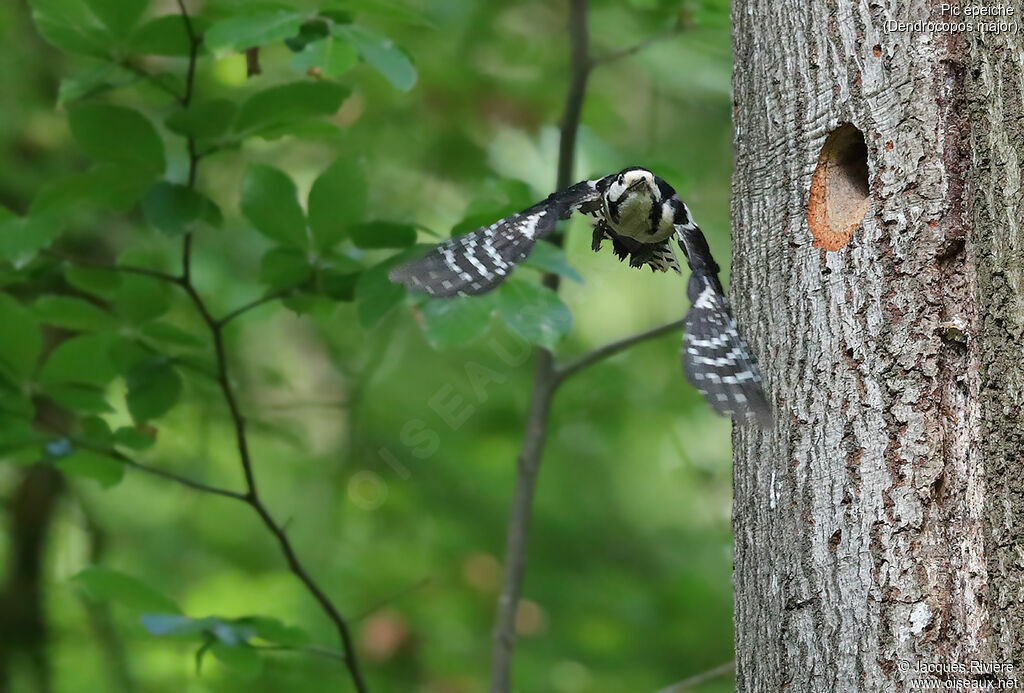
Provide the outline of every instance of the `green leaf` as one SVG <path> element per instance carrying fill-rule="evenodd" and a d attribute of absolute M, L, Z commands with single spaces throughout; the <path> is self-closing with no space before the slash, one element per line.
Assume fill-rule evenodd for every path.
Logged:
<path fill-rule="evenodd" d="M 127 389 L 126 402 L 133 420 L 140 423 L 160 417 L 172 408 L 180 398 L 183 386 L 181 377 L 175 368 L 163 357 L 155 357 L 135 366 L 126 376 Z"/>
<path fill-rule="evenodd" d="M 54 214 L 42 213 L 19 218 L 10 218 L 0 222 L 0 259 L 8 260 L 17 268 L 25 266 L 35 255 L 40 250 L 50 245 L 64 230 L 63 224 Z"/>
<path fill-rule="evenodd" d="M 226 99 L 213 99 L 192 104 L 189 108 L 177 111 L 167 118 L 165 122 L 168 129 L 183 136 L 198 139 L 210 139 L 218 137 L 227 132 L 235 118 L 238 109 L 235 103 Z"/>
<path fill-rule="evenodd" d="M 271 87 L 251 96 L 242 106 L 234 126 L 235 131 L 241 133 L 257 133 L 264 130 L 318 117 L 334 115 L 350 93 L 349 89 L 341 85 L 326 81 L 300 82 Z"/>
<path fill-rule="evenodd" d="M 109 488 L 119 483 L 124 475 L 124 464 L 113 457 L 89 450 L 78 449 L 69 456 L 61 458 L 54 463 L 56 467 L 67 474 L 95 480 L 104 488 Z"/>
<path fill-rule="evenodd" d="M 543 272 L 555 274 L 572 280 L 578 283 L 583 283 L 583 278 L 576 269 L 571 266 L 563 249 L 551 243 L 545 242 L 535 243 L 533 250 L 523 264 Z"/>
<path fill-rule="evenodd" d="M 232 646 L 216 643 L 210 647 L 210 653 L 219 661 L 232 671 L 244 679 L 252 680 L 258 677 L 262 670 L 263 662 L 256 650 L 245 645 Z"/>
<path fill-rule="evenodd" d="M 134 324 L 142 324 L 157 319 L 169 310 L 171 305 L 170 291 L 167 283 L 160 279 L 141 275 L 122 276 L 121 283 L 113 299 L 113 307 L 115 312 L 124 319 Z"/>
<path fill-rule="evenodd" d="M 39 375 L 39 381 L 48 384 L 72 383 L 104 387 L 117 375 L 110 354 L 112 347 L 118 338 L 113 332 L 80 335 L 60 343 L 49 355 Z"/>
<path fill-rule="evenodd" d="M 200 218 L 206 209 L 206 201 L 204 197 L 188 186 L 160 181 L 152 186 L 142 201 L 142 210 L 148 223 L 168 237 L 177 237 L 190 230 L 190 226 Z"/>
<path fill-rule="evenodd" d="M 172 324 L 165 322 L 150 322 L 140 327 L 139 331 L 141 335 L 162 345 L 186 348 L 203 348 L 208 343 L 203 338 L 182 329 Z"/>
<path fill-rule="evenodd" d="M 359 163 L 349 159 L 339 158 L 318 177 L 311 188 L 308 199 L 309 223 L 315 245 L 320 251 L 327 251 L 344 238 L 347 228 L 362 219 L 365 215 L 367 194 L 367 185 L 365 172 Z"/>
<path fill-rule="evenodd" d="M 305 217 L 299 202 L 295 185 L 285 173 L 270 166 L 253 164 L 247 170 L 243 179 L 241 193 L 241 211 L 257 230 L 269 238 L 287 245 L 304 248 L 307 242 Z"/>
<path fill-rule="evenodd" d="M 313 274 L 305 253 L 297 249 L 285 247 L 274 247 L 267 251 L 261 260 L 260 273 L 260 281 L 269 285 L 274 288 L 281 288 L 298 285 L 306 280 Z"/>
<path fill-rule="evenodd" d="M 113 37 L 122 37 L 128 34 L 138 21 L 148 4 L 148 0 L 86 0 L 87 4 L 95 16 L 100 19 Z"/>
<path fill-rule="evenodd" d="M 42 347 L 42 336 L 38 325 L 31 312 L 8 294 L 0 293 L 0 364 L 0 368 L 11 373 L 17 382 L 27 380 L 35 370 Z"/>
<path fill-rule="evenodd" d="M 204 36 L 204 42 L 208 49 L 214 51 L 239 51 L 285 39 L 296 35 L 307 17 L 305 13 L 285 11 L 254 11 L 214 22 L 207 30 Z"/>
<path fill-rule="evenodd" d="M 234 623 L 238 626 L 252 630 L 254 636 L 272 643 L 284 645 L 298 645 L 306 643 L 309 639 L 307 635 L 301 628 L 287 625 L 276 619 L 263 616 L 247 616 L 235 620 Z"/>
<path fill-rule="evenodd" d="M 480 297 L 459 297 L 447 299 L 434 299 L 425 303 L 421 308 L 424 321 L 424 332 L 429 342 L 436 348 L 443 348 L 468 343 L 478 338 L 488 331 L 496 302 L 492 294 Z"/>
<path fill-rule="evenodd" d="M 165 169 L 164 145 L 159 135 L 151 123 L 137 111 L 126 107 L 107 104 L 91 103 L 78 105 L 69 110 L 69 122 L 73 138 L 88 153 L 97 160 L 122 164 L 160 175 Z"/>
<path fill-rule="evenodd" d="M 121 275 L 116 271 L 88 267 L 72 266 L 65 271 L 65 280 L 73 287 L 86 293 L 109 299 L 115 295 L 121 285 Z"/>
<path fill-rule="evenodd" d="M 131 210 L 142 196 L 154 177 L 154 173 L 117 164 L 102 163 L 83 173 L 72 174 L 51 182 L 43 187 L 32 204 L 29 212 L 34 215 L 45 214 L 57 215 L 75 213 L 83 209 L 99 209 L 125 213 Z"/>
<path fill-rule="evenodd" d="M 99 331 L 116 328 L 117 322 L 113 316 L 93 303 L 77 297 L 52 295 L 40 298 L 33 306 L 33 311 L 38 320 L 42 323 L 77 331 Z"/>
<path fill-rule="evenodd" d="M 62 78 L 58 89 L 57 106 L 64 106 L 72 102 L 85 97 L 97 95 L 120 84 L 126 84 L 138 79 L 135 75 L 120 65 L 105 60 L 99 62 L 84 70 L 67 77 Z"/>
<path fill-rule="evenodd" d="M 285 45 L 294 53 L 300 52 L 309 44 L 328 36 L 330 32 L 327 22 L 320 18 L 317 18 L 306 22 L 301 26 L 298 34 L 284 40 Z"/>
<path fill-rule="evenodd" d="M 361 325 L 367 329 L 374 325 L 401 302 L 407 292 L 403 285 L 392 283 L 387 276 L 388 271 L 396 262 L 394 257 L 369 269 L 359 276 L 355 286 L 354 295 L 357 305 L 357 315 Z"/>
<path fill-rule="evenodd" d="M 339 7 L 351 12 L 374 15 L 391 20 L 427 27 L 434 26 L 426 15 L 403 5 L 382 0 L 329 0 L 330 5 Z"/>
<path fill-rule="evenodd" d="M 142 55 L 154 55 L 172 57 L 188 57 L 191 52 L 191 41 L 184 21 L 180 13 L 156 17 L 143 23 L 128 37 L 125 48 L 128 53 Z M 200 17 L 190 17 L 195 31 L 201 35 L 205 30 L 205 24 Z"/>
<path fill-rule="evenodd" d="M 551 348 L 570 331 L 572 324 L 572 313 L 554 292 L 538 284 L 513 279 L 504 283 L 499 289 L 498 302 L 498 313 L 511 331 L 531 343 Z"/>
<path fill-rule="evenodd" d="M 366 249 L 385 248 L 406 248 L 415 244 L 417 236 L 416 228 L 409 224 L 381 221 L 371 221 L 350 227 L 349 232 L 355 247 Z"/>
<path fill-rule="evenodd" d="M 193 619 L 179 614 L 176 606 L 173 613 L 148 613 L 140 616 L 140 623 L 150 634 L 156 636 L 179 635 L 190 635 L 199 634 L 209 630 L 216 624 L 216 619 Z"/>
<path fill-rule="evenodd" d="M 82 0 L 29 0 L 33 11 L 33 18 L 42 37 L 54 46 L 70 53 L 98 56 L 107 55 L 112 45 L 107 31 L 94 16 Z"/>
<path fill-rule="evenodd" d="M 101 602 L 114 601 L 137 611 L 181 613 L 175 602 L 151 586 L 134 577 L 121 572 L 99 566 L 91 566 L 81 571 L 72 578 L 72 582 L 81 589 L 92 600 Z"/>
<path fill-rule="evenodd" d="M 294 54 L 291 61 L 292 68 L 301 73 L 306 73 L 313 68 L 317 68 L 320 72 L 319 76 L 331 78 L 340 76 L 352 68 L 358 61 L 358 54 L 354 46 L 343 38 L 330 36 L 306 44 L 302 50 Z"/>
<path fill-rule="evenodd" d="M 362 27 L 350 24 L 348 25 L 335 25 L 331 30 L 336 36 L 343 37 L 354 45 L 361 58 L 379 72 L 395 87 L 404 91 L 410 90 L 417 81 L 417 73 L 409 58 L 390 39 L 376 34 Z"/>
<path fill-rule="evenodd" d="M 137 451 L 143 451 L 152 447 L 156 441 L 154 435 L 145 432 L 135 427 L 122 427 L 113 432 L 113 441 L 114 445 Z"/>
<path fill-rule="evenodd" d="M 28 419 L 19 419 L 4 415 L 0 420 L 0 451 L 15 450 L 30 446 L 34 448 L 43 440 L 42 436 L 36 432 Z M 42 457 L 36 449 L 35 459 Z"/>
<path fill-rule="evenodd" d="M 114 411 L 106 399 L 106 393 L 104 389 L 91 386 L 67 384 L 51 384 L 44 386 L 44 391 L 47 396 L 59 405 L 67 409 L 80 414 L 84 413 L 99 414 L 109 413 Z"/>

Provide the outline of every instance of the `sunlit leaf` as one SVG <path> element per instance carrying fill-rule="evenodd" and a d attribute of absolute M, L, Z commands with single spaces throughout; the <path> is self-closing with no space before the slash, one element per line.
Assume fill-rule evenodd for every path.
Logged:
<path fill-rule="evenodd" d="M 295 185 L 285 173 L 271 166 L 253 164 L 247 170 L 243 179 L 241 193 L 241 211 L 258 231 L 271 239 L 290 246 L 304 248 L 307 244 L 305 215 L 299 203 Z"/>
<path fill-rule="evenodd" d="M 46 395 L 60 406 L 80 414 L 84 413 L 99 414 L 108 413 L 114 411 L 107 400 L 105 389 L 94 386 L 69 384 L 50 384 L 44 386 L 43 390 Z"/>
<path fill-rule="evenodd" d="M 358 61 L 358 53 L 353 44 L 339 36 L 330 36 L 306 44 L 303 49 L 293 55 L 291 62 L 293 68 L 302 73 L 307 73 L 310 69 L 317 68 L 321 77 L 336 77 L 342 75 L 354 66 Z"/>
<path fill-rule="evenodd" d="M 349 24 L 350 25 L 336 25 L 331 29 L 335 35 L 342 37 L 354 45 L 361 58 L 384 76 L 396 88 L 407 92 L 413 87 L 417 78 L 416 70 L 407 56 L 388 38 L 376 34 L 363 27 Z"/>

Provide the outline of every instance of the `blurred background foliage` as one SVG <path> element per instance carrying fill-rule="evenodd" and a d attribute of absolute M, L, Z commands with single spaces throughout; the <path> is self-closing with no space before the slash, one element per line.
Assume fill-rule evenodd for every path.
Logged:
<path fill-rule="evenodd" d="M 226 332 L 234 382 L 247 417 L 262 494 L 310 569 L 353 623 L 370 690 L 469 693 L 485 689 L 506 519 L 531 374 L 528 345 L 495 316 L 467 333 L 431 332 L 430 308 L 407 296 L 369 310 L 339 287 L 337 296 L 269 303 L 240 317 Z M 729 422 L 714 417 L 681 375 L 677 335 L 636 347 L 577 376 L 557 396 L 538 490 L 516 656 L 517 690 L 562 693 L 653 691 L 732 659 Z M 242 183 L 251 164 L 270 164 L 293 177 L 302 200 L 322 171 L 339 159 L 366 178 L 365 218 L 415 226 L 423 243 L 494 219 L 552 191 L 558 126 L 568 74 L 565 1 L 337 0 L 361 26 L 394 40 L 416 68 L 413 76 L 334 56 L 332 79 L 352 90 L 328 127 L 297 128 L 215 153 L 203 161 L 196 188 L 219 205 L 225 221 L 196 231 L 194 281 L 219 315 L 262 294 L 261 260 L 272 244 L 239 212 Z M 139 622 L 142 613 L 178 610 L 191 618 L 265 616 L 300 629 L 309 642 L 335 648 L 336 633 L 294 577 L 251 508 L 130 470 L 119 483 L 98 484 L 94 473 L 54 483 L 54 511 L 43 540 L 44 608 L 53 691 L 348 691 L 349 682 L 339 661 L 286 651 L 260 652 L 258 659 L 207 656 L 197 677 L 195 637 L 155 637 Z M 703 226 L 718 258 L 728 258 L 728 187 L 731 162 L 728 3 L 723 0 L 591 0 L 590 29 L 593 54 L 616 51 L 682 22 L 682 33 L 594 71 L 583 114 L 576 169 L 579 179 L 636 164 L 652 168 L 676 187 Z M 89 169 L 89 159 L 67 125 L 70 102 L 87 90 L 94 61 L 62 52 L 39 36 L 27 1 L 0 5 L 0 207 L 25 215 L 52 181 Z M 687 308 L 683 279 L 628 270 L 607 253 L 591 254 L 589 227 L 578 219 L 567 228 L 566 255 L 583 282 L 565 281 L 561 294 L 574 319 L 556 351 L 565 357 L 682 316 Z M 176 405 L 143 430 L 158 442 L 138 456 L 154 465 L 219 486 L 243 488 L 230 420 L 217 392 L 200 378 L 186 377 Z M 97 244 L 150 266 L 174 270 L 181 241 L 153 229 L 160 214 L 134 206 L 125 214 L 68 209 L 60 252 L 74 253 Z M 238 102 L 271 85 L 294 82 L 326 56 L 300 57 L 279 40 L 261 50 L 262 74 L 247 80 L 245 58 L 227 43 L 199 60 L 195 94 Z M 19 502 L 39 509 L 25 485 L 29 459 L 8 449 L 0 478 L 7 523 L 0 540 L 11 598 Z M 107 77 L 124 87 L 85 96 L 90 103 L 127 104 L 160 124 L 177 108 L 161 89 L 126 72 Z M 52 272 L 68 269 L 51 257 L 4 264 L 3 284 L 23 304 L 52 289 Z M 34 691 L 30 664 L 18 642 L 4 641 L 9 691 Z M 109 383 L 104 420 L 114 428 L 131 424 L 123 377 Z M 168 180 L 183 182 L 190 162 L 182 140 L 164 130 Z M 186 332 L 200 327 L 185 297 L 169 292 L 166 320 Z M 183 82 L 187 58 L 146 56 L 138 64 Z M 363 244 L 345 256 L 367 267 L 393 254 Z M 216 22 L 219 3 L 188 1 L 192 13 Z M 174 1 L 152 0 L 145 17 L 176 13 Z M 733 690 L 727 676 L 699 690 Z M 6 603 L 0 624 L 14 622 L 15 605 Z M 9 322 L 0 335 L 12 347 L 16 327 Z M 524 267 L 518 277 L 535 281 L 540 273 Z"/>

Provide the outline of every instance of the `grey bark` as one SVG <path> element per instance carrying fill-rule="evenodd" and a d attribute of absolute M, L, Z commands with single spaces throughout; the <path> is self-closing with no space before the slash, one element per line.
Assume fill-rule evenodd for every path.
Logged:
<path fill-rule="evenodd" d="M 1024 665 L 1024 432 L 1020 414 L 1024 393 L 1021 336 L 1024 331 L 1024 209 L 1019 157 L 1024 148 L 1024 48 L 1020 34 L 885 32 L 885 21 L 942 20 L 938 3 L 798 0 L 735 0 L 733 7 L 735 147 L 732 302 L 761 363 L 778 417 L 773 430 L 737 429 L 734 438 L 734 577 L 738 691 L 907 691 L 921 666 L 970 666 L 971 660 L 1014 664 L 1014 674 L 938 673 L 936 679 L 1014 679 Z M 867 215 L 846 246 L 833 252 L 814 247 L 806 215 L 812 177 L 826 136 L 844 122 L 864 132 L 869 170 Z"/>

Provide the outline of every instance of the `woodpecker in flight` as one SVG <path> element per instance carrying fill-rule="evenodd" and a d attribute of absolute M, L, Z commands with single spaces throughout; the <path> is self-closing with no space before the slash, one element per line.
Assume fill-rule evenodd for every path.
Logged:
<path fill-rule="evenodd" d="M 674 236 L 685 256 L 691 272 L 686 291 L 692 304 L 685 320 L 682 360 L 686 379 L 699 390 L 718 413 L 768 426 L 772 413 L 764 393 L 759 369 L 738 329 L 718 276 L 719 268 L 699 227 L 695 224 L 689 210 L 669 184 L 644 168 L 632 167 L 598 179 L 579 182 L 522 211 L 473 232 L 444 241 L 421 258 L 391 269 L 390 280 L 436 297 L 479 295 L 496 288 L 516 265 L 526 258 L 537 240 L 551 233 L 558 221 L 579 212 L 593 217 L 593 249 L 596 253 L 607 239 L 616 255 L 634 267 L 682 273 L 669 240 Z"/>

